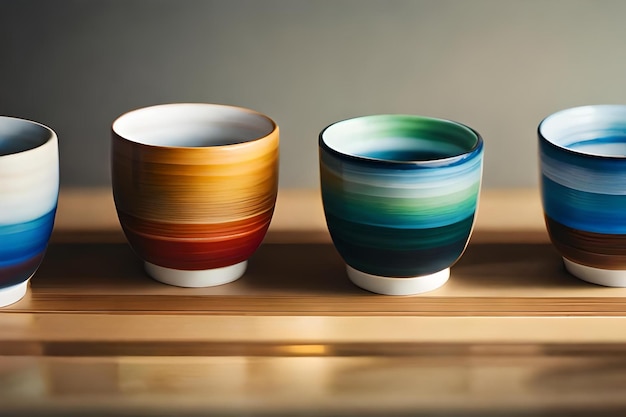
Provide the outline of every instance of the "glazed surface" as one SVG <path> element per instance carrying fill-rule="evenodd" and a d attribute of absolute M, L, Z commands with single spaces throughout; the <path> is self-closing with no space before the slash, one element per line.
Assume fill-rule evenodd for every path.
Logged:
<path fill-rule="evenodd" d="M 12 286 L 27 280 L 34 274 L 43 259 L 53 227 L 57 204 L 59 181 L 58 139 L 55 133 L 45 126 L 28 121 L 0 116 L 0 289 Z"/>
<path fill-rule="evenodd" d="M 360 271 L 375 275 L 391 277 L 410 277 L 435 273 L 452 265 L 463 253 L 473 226 L 481 180 L 482 166 L 482 140 L 472 131 L 460 125 L 449 122 L 401 115 L 399 125 L 394 124 L 395 115 L 366 120 L 366 144 L 352 144 L 362 141 L 362 126 L 341 132 L 341 138 L 333 136 L 325 143 L 326 130 L 320 136 L 320 162 L 322 195 L 328 227 L 335 245 L 347 264 Z M 439 156 L 435 159 L 421 158 L 415 161 L 405 156 L 394 160 L 377 157 L 365 149 L 383 150 L 386 155 L 403 153 Z"/>
<path fill-rule="evenodd" d="M 211 146 L 169 146 L 151 145 L 122 137 L 114 129 L 112 136 L 112 157 L 113 189 L 119 219 L 130 244 L 142 259 L 159 266 L 181 270 L 205 270 L 232 265 L 246 260 L 260 244 L 270 223 L 276 198 L 278 182 L 279 135 L 278 127 L 272 124 L 272 131 L 263 137 L 267 128 L 265 124 L 258 129 L 260 135 L 247 137 L 245 142 Z M 246 122 L 248 116 L 259 114 L 239 108 L 235 113 L 242 113 Z M 175 120 L 175 124 L 182 123 L 182 130 L 186 129 L 183 118 Z M 238 121 L 227 119 L 225 123 L 233 124 Z M 254 121 L 249 129 L 254 130 L 256 126 Z M 218 112 L 225 106 L 216 106 Z"/>
<path fill-rule="evenodd" d="M 541 190 L 547 228 L 553 242 L 564 257 L 579 264 L 604 269 L 626 269 L 626 158 L 625 154 L 626 134 L 626 106 L 607 105 L 575 108 L 562 111 L 546 118 L 539 127 L 539 148 L 541 172 Z"/>

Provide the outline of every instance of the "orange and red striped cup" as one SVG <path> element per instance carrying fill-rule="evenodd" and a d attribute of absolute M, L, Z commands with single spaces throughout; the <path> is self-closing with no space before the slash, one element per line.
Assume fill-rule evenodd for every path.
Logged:
<path fill-rule="evenodd" d="M 248 259 L 260 245 L 269 226 L 274 209 L 278 187 L 279 129 L 274 121 L 261 113 L 238 107 L 197 103 L 175 103 L 137 109 L 122 115 L 112 124 L 112 186 L 118 217 L 130 245 L 144 262 L 148 274 L 155 279 L 168 284 L 186 287 L 201 287 L 225 284 L 241 277 L 245 271 Z"/>

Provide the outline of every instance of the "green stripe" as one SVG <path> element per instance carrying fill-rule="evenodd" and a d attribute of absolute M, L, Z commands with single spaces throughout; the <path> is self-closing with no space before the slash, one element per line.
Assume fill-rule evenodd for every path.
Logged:
<path fill-rule="evenodd" d="M 422 139 L 429 139 L 433 140 L 438 144 L 444 143 L 449 146 L 451 143 L 457 145 L 464 151 L 468 151 L 476 145 L 477 139 L 476 135 L 468 128 L 459 124 L 449 121 L 418 117 L 410 115 L 375 115 L 377 116 L 358 118 L 346 121 L 341 123 L 355 123 L 351 128 L 351 135 L 358 138 L 359 141 L 370 139 L 378 139 L 382 137 L 396 136 L 414 138 L 417 136 Z"/>
<path fill-rule="evenodd" d="M 397 225 L 416 226 L 421 228 L 439 226 L 456 222 L 473 214 L 476 208 L 480 183 L 475 183 L 468 188 L 452 194 L 434 197 L 416 198 L 396 198 L 371 196 L 360 194 L 356 194 L 324 187 L 323 194 L 325 210 L 333 215 L 347 219 L 373 224 L 386 225 Z"/>

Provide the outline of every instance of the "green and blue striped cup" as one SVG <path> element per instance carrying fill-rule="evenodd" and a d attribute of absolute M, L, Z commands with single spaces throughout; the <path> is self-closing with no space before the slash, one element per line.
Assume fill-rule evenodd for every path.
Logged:
<path fill-rule="evenodd" d="M 477 132 L 466 126 L 452 121 L 412 115 L 371 115 L 336 122 L 325 128 L 319 135 L 319 150 L 322 197 L 327 224 L 333 243 L 347 265 L 347 275 L 353 283 L 372 292 L 391 295 L 408 295 L 434 290 L 447 282 L 451 266 L 461 258 L 472 232 L 481 184 L 483 160 L 483 140 Z"/>

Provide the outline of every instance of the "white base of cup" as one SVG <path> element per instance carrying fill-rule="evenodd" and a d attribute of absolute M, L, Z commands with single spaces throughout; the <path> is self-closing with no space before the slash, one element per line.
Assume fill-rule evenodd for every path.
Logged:
<path fill-rule="evenodd" d="M 191 287 L 195 288 L 216 286 L 226 284 L 235 281 L 245 273 L 247 265 L 247 260 L 234 265 L 219 268 L 204 270 L 180 270 L 163 267 L 145 261 L 145 270 L 153 279 L 166 284 L 182 287 Z"/>
<path fill-rule="evenodd" d="M 610 270 L 597 268 L 579 264 L 565 258 L 563 258 L 564 264 L 568 272 L 580 279 L 592 283 L 599 285 L 613 287 L 626 287 L 626 270 Z"/>
<path fill-rule="evenodd" d="M 15 303 L 22 299 L 25 295 L 27 291 L 29 280 L 20 283 L 0 290 L 0 307 L 4 307 Z"/>
<path fill-rule="evenodd" d="M 434 290 L 444 285 L 448 280 L 450 273 L 449 267 L 443 270 L 429 275 L 403 278 L 387 277 L 373 275 L 359 271 L 346 264 L 348 277 L 356 285 L 364 289 L 375 293 L 387 295 L 413 295 L 423 293 Z"/>

